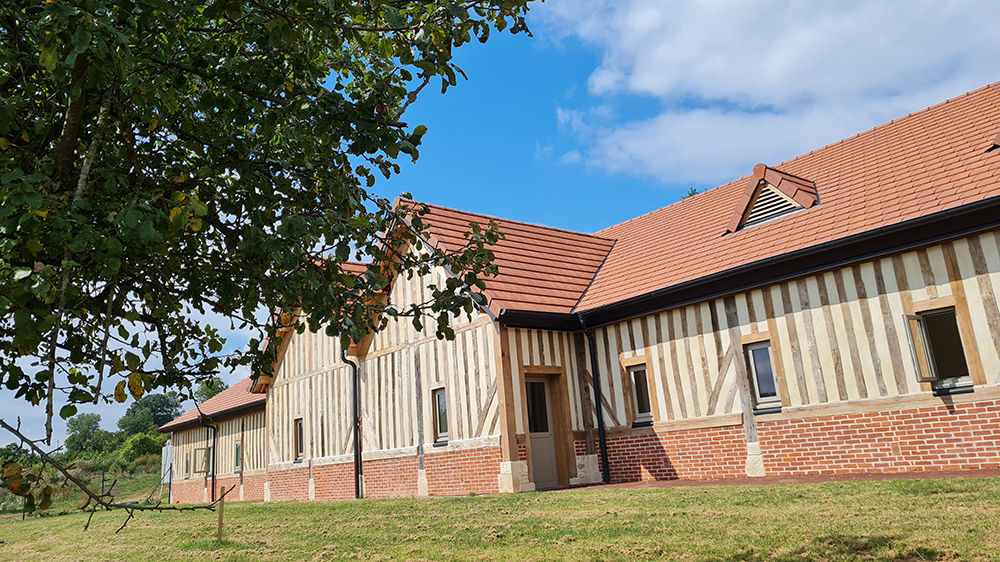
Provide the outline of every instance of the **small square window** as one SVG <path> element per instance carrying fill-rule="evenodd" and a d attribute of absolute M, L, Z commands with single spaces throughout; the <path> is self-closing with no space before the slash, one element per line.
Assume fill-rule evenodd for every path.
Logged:
<path fill-rule="evenodd" d="M 193 474 L 207 474 L 209 471 L 209 454 L 210 448 L 206 447 L 204 448 L 197 448 L 194 450 L 193 469 Z"/>
<path fill-rule="evenodd" d="M 304 429 L 303 420 L 300 418 L 294 420 L 295 436 L 295 459 L 303 459 L 305 455 L 305 448 Z"/>
<path fill-rule="evenodd" d="M 919 382 L 933 382 L 936 389 L 952 388 L 971 385 L 972 383 L 954 308 L 944 308 L 906 316 L 910 346 Z"/>
<path fill-rule="evenodd" d="M 628 368 L 632 390 L 632 394 L 635 417 L 634 423 L 639 424 L 652 422 L 653 418 L 651 408 L 647 371 L 645 365 L 638 365 Z"/>
<path fill-rule="evenodd" d="M 449 429 L 448 422 L 446 393 L 444 388 L 440 388 L 432 391 L 432 405 L 434 409 L 434 431 L 435 441 L 440 442 L 444 442 L 448 440 L 448 433 Z"/>
<path fill-rule="evenodd" d="M 770 342 L 766 341 L 747 345 L 744 349 L 755 396 L 755 408 L 760 409 L 781 407 L 781 400 L 778 394 L 772 358 Z"/>
<path fill-rule="evenodd" d="M 234 452 L 235 460 L 235 470 L 238 472 L 242 470 L 243 458 L 242 443 L 239 439 L 235 443 L 235 448 Z"/>

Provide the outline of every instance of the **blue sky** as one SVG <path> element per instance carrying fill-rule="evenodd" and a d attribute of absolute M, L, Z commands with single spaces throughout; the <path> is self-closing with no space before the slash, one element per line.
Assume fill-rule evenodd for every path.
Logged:
<path fill-rule="evenodd" d="M 495 35 L 487 45 L 471 44 L 457 50 L 456 61 L 470 77 L 444 95 L 429 86 L 403 119 L 429 128 L 417 164 L 402 162 L 402 174 L 376 184 L 375 191 L 390 198 L 407 191 L 420 201 L 511 219 L 590 233 L 674 202 L 691 187 L 705 189 L 748 174 L 758 161 L 771 165 L 985 85 L 1000 80 L 1000 58 L 992 47 L 1000 21 L 1000 2 L 980 0 L 926 1 L 866 0 L 817 3 L 765 0 L 750 3 L 736 0 L 551 0 L 534 6 L 528 22 L 536 37 Z M 29 408 L 9 395 L 2 395 L 4 418 L 21 417 L 32 435 L 39 436 L 44 422 L 42 408 Z M 91 410 L 103 414 L 103 425 L 111 430 L 125 406 L 104 404 Z M 247 335 L 230 331 L 230 346 L 245 345 Z M 234 383 L 249 373 L 224 373 L 227 382 Z M 55 431 L 60 439 L 66 428 L 60 420 Z"/>

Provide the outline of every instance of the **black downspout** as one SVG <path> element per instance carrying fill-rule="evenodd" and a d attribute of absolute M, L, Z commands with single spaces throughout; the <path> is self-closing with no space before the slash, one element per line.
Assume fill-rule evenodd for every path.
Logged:
<path fill-rule="evenodd" d="M 360 404 L 360 389 L 357 364 L 348 358 L 348 354 L 346 348 L 342 352 L 342 360 L 352 367 L 353 393 L 354 444 L 354 457 L 355 485 L 356 499 L 362 499 L 362 475 L 363 471 L 362 454 L 362 446 L 360 438 L 361 420 L 359 404 Z"/>
<path fill-rule="evenodd" d="M 592 331 L 585 328 L 585 333 L 587 337 L 589 345 L 595 404 L 597 419 L 599 439 L 599 444 L 602 467 L 603 482 L 607 484 L 611 482 L 608 458 L 605 426 L 603 414 L 601 385 L 596 356 L 596 346 Z"/>

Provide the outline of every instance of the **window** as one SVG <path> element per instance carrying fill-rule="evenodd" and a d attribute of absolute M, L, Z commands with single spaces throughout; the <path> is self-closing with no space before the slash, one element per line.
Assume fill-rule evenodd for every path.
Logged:
<path fill-rule="evenodd" d="M 300 418 L 294 420 L 295 436 L 295 458 L 300 459 L 304 458 L 305 448 L 304 431 L 303 420 Z"/>
<path fill-rule="evenodd" d="M 208 454 L 209 448 L 197 448 L 194 450 L 193 469 L 193 474 L 204 474 L 208 473 Z"/>
<path fill-rule="evenodd" d="M 781 406 L 781 400 L 778 394 L 773 365 L 770 342 L 764 341 L 744 346 L 750 376 L 755 395 L 755 409 L 777 408 Z"/>
<path fill-rule="evenodd" d="M 190 478 L 191 474 L 191 452 L 188 450 L 185 454 L 185 465 L 184 472 L 185 478 Z"/>
<path fill-rule="evenodd" d="M 235 457 L 235 471 L 240 472 L 242 469 L 242 443 L 240 439 L 235 442 L 235 449 L 234 453 Z"/>
<path fill-rule="evenodd" d="M 648 424 L 652 422 L 653 418 L 651 410 L 649 388 L 647 373 L 645 365 L 632 366 L 628 368 L 631 385 L 634 410 L 634 424 Z"/>
<path fill-rule="evenodd" d="M 947 308 L 923 312 L 919 314 L 906 316 L 910 345 L 919 382 L 933 382 L 935 389 L 946 389 L 972 385 L 970 373 L 966 360 L 954 308 Z"/>
<path fill-rule="evenodd" d="M 440 442 L 446 442 L 448 439 L 448 433 L 449 429 L 448 425 L 447 404 L 446 393 L 444 388 L 440 388 L 432 391 L 432 406 L 434 409 L 434 433 L 435 441 Z"/>

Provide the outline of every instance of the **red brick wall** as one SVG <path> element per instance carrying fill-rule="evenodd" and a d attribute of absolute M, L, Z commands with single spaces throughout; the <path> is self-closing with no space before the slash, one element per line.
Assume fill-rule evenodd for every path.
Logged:
<path fill-rule="evenodd" d="M 711 428 L 657 434 L 653 433 L 608 438 L 607 443 L 611 482 L 625 482 L 647 480 L 730 478 L 745 476 L 746 445 L 742 426 Z M 576 441 L 575 448 L 577 455 L 586 454 L 586 445 L 584 441 Z"/>
<path fill-rule="evenodd" d="M 841 415 L 789 421 L 758 422 L 758 431 L 767 475 L 798 474 L 826 474 L 852 472 L 893 472 L 935 470 L 1000 468 L 1000 400 L 870 413 Z"/>
<path fill-rule="evenodd" d="M 268 478 L 270 493 L 270 501 L 309 500 L 309 468 L 307 463 L 301 463 L 290 468 L 268 470 Z"/>
<path fill-rule="evenodd" d="M 390 497 L 411 497 L 417 495 L 417 482 L 418 460 L 416 456 L 375 460 L 364 462 L 365 497 L 379 498 Z M 353 465 L 351 465 L 351 489 L 353 498 Z"/>
<path fill-rule="evenodd" d="M 425 456 L 425 466 L 428 482 L 428 494 L 433 495 L 445 496 L 493 493 L 498 493 L 499 465 L 501 461 L 501 452 L 499 447 L 486 448 L 438 453 Z"/>
<path fill-rule="evenodd" d="M 313 474 L 316 500 L 340 500 L 355 499 L 355 493 L 354 466 L 353 462 L 318 466 L 313 468 Z M 272 501 L 279 501 L 273 497 L 272 493 Z M 308 472 L 303 476 L 308 479 Z M 367 469 L 367 462 L 363 468 Z"/>
<path fill-rule="evenodd" d="M 200 477 L 173 481 L 171 485 L 171 494 L 173 503 L 204 503 L 206 483 L 204 477 Z"/>

